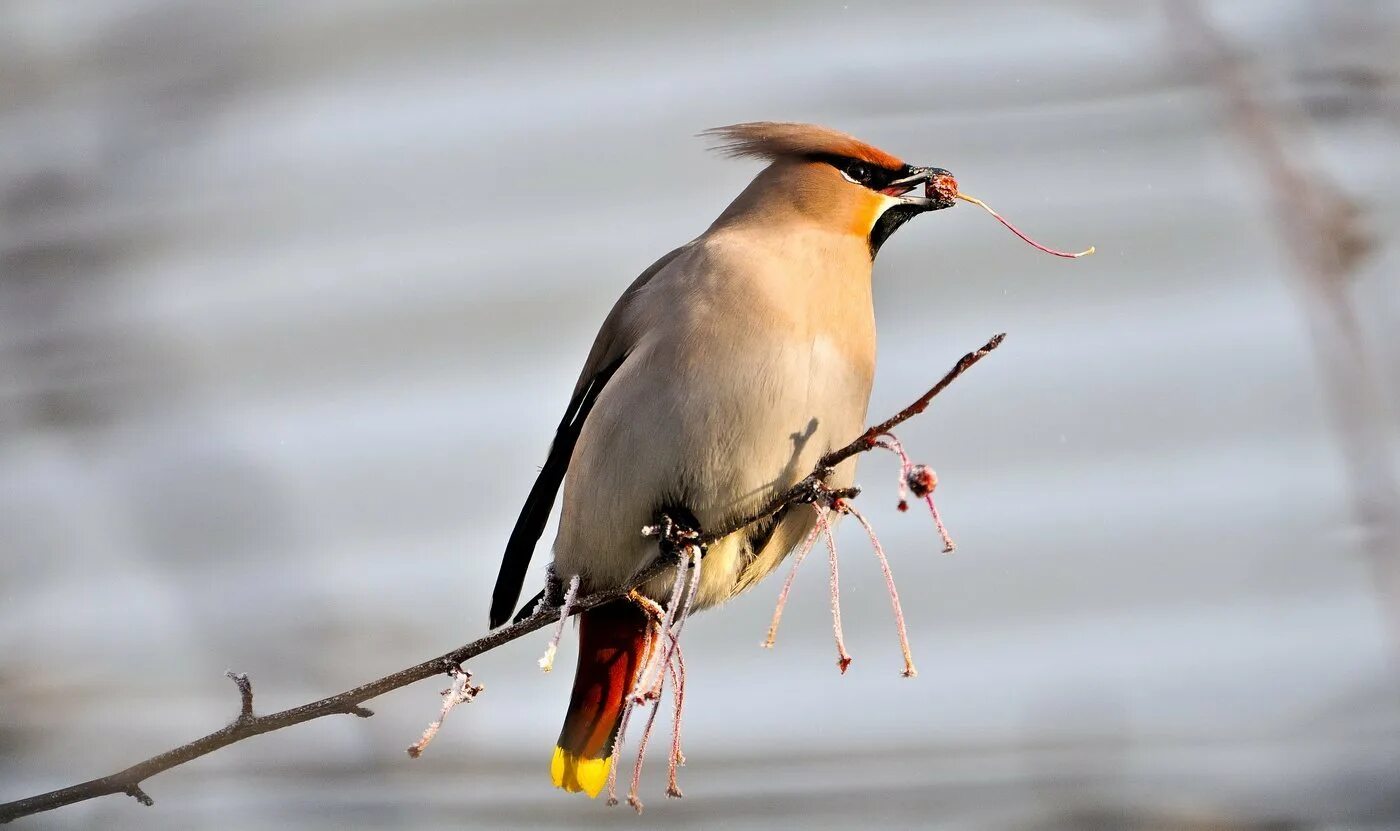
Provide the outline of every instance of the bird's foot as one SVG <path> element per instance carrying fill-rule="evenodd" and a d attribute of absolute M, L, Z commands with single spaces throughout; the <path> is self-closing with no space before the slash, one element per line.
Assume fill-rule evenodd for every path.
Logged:
<path fill-rule="evenodd" d="M 551 562 L 546 568 L 545 575 L 545 582 L 540 602 L 541 609 L 557 609 L 563 601 L 564 585 L 556 570 L 555 564 Z"/>
<path fill-rule="evenodd" d="M 702 542 L 703 534 L 693 516 L 678 519 L 669 512 L 663 511 L 657 514 L 653 523 L 642 528 L 643 536 L 657 538 L 662 557 L 671 562 L 680 562 L 684 555 L 704 554 L 707 546 Z"/>

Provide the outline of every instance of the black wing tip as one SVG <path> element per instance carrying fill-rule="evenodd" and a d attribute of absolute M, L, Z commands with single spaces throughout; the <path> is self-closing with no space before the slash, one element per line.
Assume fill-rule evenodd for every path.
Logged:
<path fill-rule="evenodd" d="M 627 357 L 625 352 L 593 376 L 583 390 L 577 393 L 570 402 L 542 468 L 519 515 L 506 546 L 494 590 L 489 620 L 490 628 L 495 629 L 510 620 L 524 583 L 529 564 L 554 504 L 582 425 L 603 387 Z"/>
<path fill-rule="evenodd" d="M 493 590 L 489 618 L 490 628 L 495 629 L 510 620 L 524 584 L 529 561 L 533 552 L 534 543 L 539 534 L 535 532 L 521 541 L 518 527 L 507 544 L 501 568 Z M 529 511 L 532 500 L 528 500 L 521 518 Z"/>
<path fill-rule="evenodd" d="M 509 603 L 493 602 L 489 616 L 489 628 L 494 629 L 498 628 L 511 620 L 514 602 L 513 600 Z"/>
<path fill-rule="evenodd" d="M 545 590 L 543 589 L 521 606 L 512 619 L 512 623 L 518 623 L 531 616 L 539 605 L 544 600 Z"/>
<path fill-rule="evenodd" d="M 507 623 L 519 623 L 532 615 L 539 604 L 543 599 L 545 591 L 541 590 L 530 599 L 516 611 L 512 612 L 514 605 L 518 599 L 518 594 L 507 602 L 503 600 L 493 601 L 489 617 L 489 628 L 495 629 Z"/>

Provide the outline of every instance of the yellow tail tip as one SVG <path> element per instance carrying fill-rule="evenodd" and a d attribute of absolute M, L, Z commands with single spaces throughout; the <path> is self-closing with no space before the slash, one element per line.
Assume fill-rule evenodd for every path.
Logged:
<path fill-rule="evenodd" d="M 611 758 L 585 759 L 560 747 L 556 746 L 551 762 L 550 773 L 554 785 L 569 792 L 586 792 L 590 798 L 596 798 L 606 784 L 610 772 Z"/>

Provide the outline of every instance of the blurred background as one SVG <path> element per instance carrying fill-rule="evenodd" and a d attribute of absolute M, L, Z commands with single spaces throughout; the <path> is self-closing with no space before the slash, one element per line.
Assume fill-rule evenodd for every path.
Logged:
<path fill-rule="evenodd" d="M 482 635 L 499 553 L 549 442 L 593 334 L 617 294 L 656 257 L 700 233 L 758 169 L 706 153 L 697 130 L 749 119 L 808 120 L 844 129 L 916 162 L 938 165 L 1047 244 L 1100 251 L 1078 262 L 1040 256 L 968 205 L 913 222 L 882 249 L 874 279 L 882 352 L 871 415 L 894 412 L 995 331 L 1009 340 L 899 435 L 941 477 L 940 506 L 960 549 L 943 557 L 926 513 L 894 511 L 894 459 L 867 456 L 859 476 L 900 585 L 921 677 L 904 681 L 885 592 L 858 526 L 841 528 L 850 674 L 836 675 L 821 567 L 800 576 L 775 651 L 761 650 L 778 580 L 689 625 L 685 800 L 667 801 L 659 751 L 643 785 L 646 827 L 847 827 L 856 822 L 947 828 L 1400 828 L 1400 603 L 1396 505 L 1400 186 L 1400 6 L 1387 0 L 1184 3 L 614 3 L 343 0 L 293 3 L 8 0 L 0 5 L 0 801 L 105 774 L 223 725 L 237 710 L 226 668 L 250 672 L 264 713 L 331 694 Z M 436 680 L 373 701 L 374 719 L 332 718 L 249 741 L 147 781 L 155 808 L 111 796 L 22 821 L 32 829 L 425 828 L 637 825 L 630 813 L 551 790 L 546 767 L 567 698 L 570 672 L 539 673 L 542 633 L 470 663 L 487 692 L 456 714 L 420 761 L 403 753 L 440 706 Z"/>

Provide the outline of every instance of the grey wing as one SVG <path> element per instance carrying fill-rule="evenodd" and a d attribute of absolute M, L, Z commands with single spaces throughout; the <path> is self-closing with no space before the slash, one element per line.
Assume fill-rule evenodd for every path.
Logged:
<path fill-rule="evenodd" d="M 556 499 L 580 432 L 596 399 L 628 354 L 633 337 L 627 324 L 627 310 L 643 286 L 684 250 L 684 246 L 667 254 L 642 273 L 628 288 L 614 306 L 596 338 L 544 464 L 522 508 L 507 544 L 493 592 L 489 626 L 494 628 L 508 621 L 519 599 L 530 561 Z"/>

